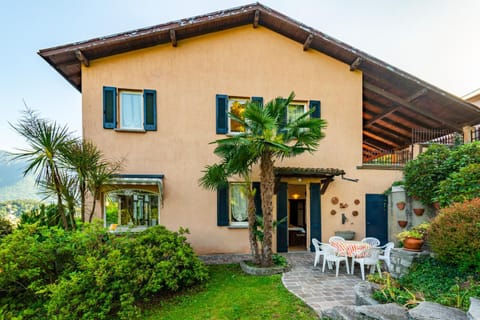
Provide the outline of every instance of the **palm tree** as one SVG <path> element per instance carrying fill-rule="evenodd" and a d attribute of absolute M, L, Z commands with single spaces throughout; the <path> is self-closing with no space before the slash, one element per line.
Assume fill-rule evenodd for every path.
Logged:
<path fill-rule="evenodd" d="M 263 108 L 254 102 L 247 103 L 244 113 L 239 117 L 229 113 L 230 118 L 238 122 L 245 128 L 244 132 L 234 136 L 214 141 L 218 144 L 214 152 L 222 158 L 221 166 L 226 167 L 225 172 L 226 177 L 244 172 L 250 172 L 253 165 L 259 163 L 260 169 L 260 183 L 263 218 L 263 233 L 261 259 L 261 266 L 272 266 L 273 210 L 273 200 L 275 180 L 274 169 L 274 163 L 277 159 L 281 160 L 307 152 L 315 151 L 324 135 L 322 131 L 326 126 L 326 122 L 322 119 L 311 117 L 314 110 L 309 110 L 295 119 L 287 120 L 288 107 L 295 97 L 293 91 L 287 99 L 278 97 L 268 102 Z"/>
<path fill-rule="evenodd" d="M 29 148 L 20 150 L 15 154 L 15 158 L 28 160 L 29 166 L 23 171 L 24 175 L 32 172 L 36 174 L 36 184 L 46 183 L 51 185 L 57 198 L 58 210 L 64 228 L 68 230 L 69 227 L 62 198 L 62 184 L 60 171 L 61 169 L 60 157 L 61 151 L 71 144 L 73 140 L 72 135 L 66 126 L 61 126 L 55 122 L 50 121 L 40 117 L 37 113 L 28 108 L 23 113 L 23 117 L 14 125 L 10 124 L 12 128 L 27 140 Z"/>

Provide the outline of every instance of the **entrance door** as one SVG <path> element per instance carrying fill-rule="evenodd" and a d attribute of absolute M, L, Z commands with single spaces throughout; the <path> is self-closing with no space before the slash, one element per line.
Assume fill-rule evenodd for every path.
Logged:
<path fill-rule="evenodd" d="M 388 220 L 387 201 L 387 197 L 382 194 L 366 194 L 366 237 L 374 237 L 380 240 L 382 245 L 388 242 Z"/>

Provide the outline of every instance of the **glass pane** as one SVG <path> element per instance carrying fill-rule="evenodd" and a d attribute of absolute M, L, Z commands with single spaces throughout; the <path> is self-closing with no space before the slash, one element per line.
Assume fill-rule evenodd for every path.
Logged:
<path fill-rule="evenodd" d="M 231 190 L 230 195 L 230 202 L 231 222 L 247 222 L 247 189 L 245 184 L 231 184 L 230 189 Z"/>
<path fill-rule="evenodd" d="M 138 226 L 136 225 L 150 226 L 158 224 L 158 195 L 140 191 L 130 190 L 126 190 L 118 191 L 114 193 L 110 193 L 106 198 L 106 224 L 109 228 L 112 224 Z"/>
<path fill-rule="evenodd" d="M 305 105 L 303 104 L 290 104 L 288 107 L 288 114 L 287 118 L 288 122 L 290 122 L 294 121 L 304 114 L 305 110 Z"/>
<path fill-rule="evenodd" d="M 127 92 L 120 92 L 120 120 L 121 128 L 130 129 L 142 129 L 143 127 L 142 97 L 141 93 Z"/>
<path fill-rule="evenodd" d="M 248 99 L 234 98 L 229 98 L 229 105 L 230 113 L 234 115 L 239 118 L 243 119 L 243 115 Z M 244 132 L 245 128 L 238 122 L 234 120 L 230 119 L 230 132 Z"/>

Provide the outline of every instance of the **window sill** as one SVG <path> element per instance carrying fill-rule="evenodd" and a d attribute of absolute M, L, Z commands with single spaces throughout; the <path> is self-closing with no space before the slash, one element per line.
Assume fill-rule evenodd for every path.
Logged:
<path fill-rule="evenodd" d="M 115 128 L 114 131 L 119 132 L 129 132 L 144 133 L 147 131 L 143 129 L 129 129 Z"/>
<path fill-rule="evenodd" d="M 248 224 L 244 224 L 240 225 L 231 225 L 227 227 L 230 229 L 248 229 Z"/>

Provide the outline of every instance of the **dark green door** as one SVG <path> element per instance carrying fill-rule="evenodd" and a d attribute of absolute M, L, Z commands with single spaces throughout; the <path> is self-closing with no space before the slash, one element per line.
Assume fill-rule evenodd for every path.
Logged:
<path fill-rule="evenodd" d="M 374 237 L 380 240 L 382 245 L 388 242 L 388 220 L 387 201 L 387 197 L 382 194 L 366 194 L 366 237 Z"/>
<path fill-rule="evenodd" d="M 277 252 L 288 252 L 288 231 L 287 223 L 288 223 L 286 218 L 288 213 L 288 184 L 283 182 L 279 184 L 277 195 L 277 221 L 285 220 L 281 223 L 277 223 Z"/>

